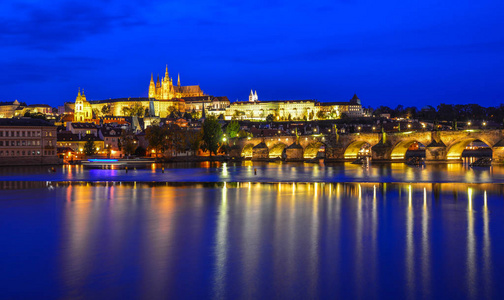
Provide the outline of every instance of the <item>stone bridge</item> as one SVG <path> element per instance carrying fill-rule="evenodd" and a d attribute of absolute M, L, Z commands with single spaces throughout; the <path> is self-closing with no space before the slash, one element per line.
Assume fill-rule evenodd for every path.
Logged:
<path fill-rule="evenodd" d="M 504 163 L 504 130 L 463 130 L 459 131 L 421 131 L 386 133 L 364 133 L 300 136 L 298 139 L 294 136 L 257 137 L 253 138 L 230 139 L 230 156 L 238 158 L 250 158 L 255 160 L 281 158 L 290 161 L 309 159 L 317 157 L 320 149 L 325 149 L 325 159 L 331 161 L 351 161 L 357 158 L 363 146 L 367 144 L 370 148 L 370 155 L 374 161 L 382 161 L 386 162 L 395 161 L 404 161 L 407 149 L 414 143 L 419 143 L 425 146 L 426 152 L 426 162 L 454 162 L 461 161 L 462 153 L 468 144 L 476 140 L 482 141 L 492 149 L 493 163 Z"/>

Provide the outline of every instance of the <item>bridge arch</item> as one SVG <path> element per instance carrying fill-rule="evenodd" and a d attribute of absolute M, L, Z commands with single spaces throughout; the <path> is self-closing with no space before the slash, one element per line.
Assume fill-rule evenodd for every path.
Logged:
<path fill-rule="evenodd" d="M 411 145 L 416 144 L 414 143 L 422 144 L 421 142 L 415 139 L 408 139 L 406 140 L 400 141 L 394 145 L 390 156 L 391 160 L 404 160 L 406 156 L 406 152 L 407 152 Z"/>
<path fill-rule="evenodd" d="M 462 153 L 471 142 L 479 140 L 480 141 L 484 143 L 489 147 L 491 148 L 492 147 L 492 143 L 483 138 L 477 137 L 467 137 L 456 140 L 447 147 L 447 151 L 446 158 L 448 160 L 460 160 L 462 157 Z"/>
<path fill-rule="evenodd" d="M 287 145 L 281 142 L 278 142 L 269 147 L 269 158 L 283 158 L 284 151 L 287 146 Z"/>
<path fill-rule="evenodd" d="M 365 141 L 360 140 L 350 143 L 346 148 L 344 154 L 344 159 L 357 159 L 362 148 L 367 145 L 368 145 L 370 150 L 371 144 Z"/>
<path fill-rule="evenodd" d="M 241 152 L 241 156 L 245 158 L 252 158 L 253 152 L 253 150 L 254 144 L 250 143 L 248 143 L 244 145 Z"/>
<path fill-rule="evenodd" d="M 309 159 L 316 158 L 321 147 L 325 148 L 326 144 L 320 141 L 311 141 L 304 149 L 304 155 L 303 153 L 304 158 Z"/>

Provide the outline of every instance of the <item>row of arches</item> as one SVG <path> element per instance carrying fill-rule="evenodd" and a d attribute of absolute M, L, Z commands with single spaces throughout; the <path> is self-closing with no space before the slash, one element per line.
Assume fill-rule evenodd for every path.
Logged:
<path fill-rule="evenodd" d="M 250 143 L 246 144 L 242 149 L 241 153 L 241 157 L 245 158 L 278 159 L 276 158 L 285 159 L 300 160 L 304 159 L 325 158 L 325 149 L 326 145 L 322 142 L 314 141 L 303 147 L 299 143 L 294 143 L 290 145 L 280 142 L 273 143 L 268 147 L 264 142 L 257 145 Z"/>
<path fill-rule="evenodd" d="M 471 151 L 476 150 L 487 149 L 486 154 L 491 153 L 492 144 L 479 139 L 473 138 L 465 138 L 454 142 L 446 147 L 446 160 L 459 160 L 463 157 L 467 156 L 471 156 Z M 416 140 L 412 139 L 397 142 L 396 144 L 392 145 L 390 153 L 390 160 L 403 160 L 412 155 L 416 155 L 425 156 L 425 150 L 427 145 Z M 347 146 L 344 153 L 344 158 L 347 160 L 356 159 L 363 156 L 372 156 L 372 145 L 365 141 L 354 141 Z"/>
<path fill-rule="evenodd" d="M 362 157 L 373 157 L 373 146 L 377 145 L 363 140 L 357 140 L 347 144 L 342 153 L 338 153 L 327 156 L 326 151 L 329 146 L 320 141 L 313 141 L 303 146 L 297 143 L 289 145 L 280 141 L 267 144 L 263 142 L 255 145 L 254 143 L 246 143 L 236 155 L 248 159 L 258 158 L 263 159 L 292 159 L 298 160 L 320 158 L 325 158 L 350 161 Z M 459 160 L 464 156 L 471 156 L 463 151 L 471 151 L 466 148 L 483 149 L 487 150 L 484 154 L 492 153 L 492 144 L 476 138 L 464 138 L 459 140 L 454 141 L 448 145 L 431 143 L 427 145 L 426 141 L 421 142 L 415 139 L 409 139 L 401 140 L 393 144 L 391 143 L 386 155 L 387 160 L 395 160 L 400 161 L 412 156 L 428 156 L 426 148 L 440 148 L 441 153 L 438 159 L 445 160 Z"/>

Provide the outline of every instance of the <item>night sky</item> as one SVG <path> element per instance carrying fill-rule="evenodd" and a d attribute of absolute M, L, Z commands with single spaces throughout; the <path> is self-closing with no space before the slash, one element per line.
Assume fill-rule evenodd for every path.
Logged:
<path fill-rule="evenodd" d="M 504 1 L 431 0 L 415 1 L 364 1 L 357 0 L 325 1 L 255 1 L 248 3 L 237 1 L 143 1 L 139 0 L 105 1 L 8 1 L 0 1 L 0 101 L 20 100 L 30 104 L 45 103 L 57 106 L 66 101 L 74 101 L 79 87 L 84 88 L 89 99 L 147 96 L 151 73 L 163 75 L 166 63 L 175 82 L 180 72 L 182 85 L 199 84 L 205 93 L 216 96 L 227 96 L 231 100 L 247 100 L 250 89 L 258 90 L 259 100 L 302 99 L 316 99 L 320 101 L 348 101 L 356 92 L 364 106 L 390 105 L 421 106 L 443 103 L 478 103 L 485 106 L 497 105 L 504 101 Z"/>

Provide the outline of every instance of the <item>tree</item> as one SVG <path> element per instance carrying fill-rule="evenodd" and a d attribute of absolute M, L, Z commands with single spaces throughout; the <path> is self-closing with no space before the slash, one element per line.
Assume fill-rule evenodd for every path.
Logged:
<path fill-rule="evenodd" d="M 94 143 L 95 142 L 90 139 L 89 140 L 88 139 L 84 145 L 84 154 L 87 156 L 91 156 L 95 154 L 96 152 L 96 148 Z"/>
<path fill-rule="evenodd" d="M 226 129 L 226 133 L 229 138 L 235 138 L 240 130 L 240 126 L 238 122 L 239 121 L 233 120 L 227 125 Z"/>
<path fill-rule="evenodd" d="M 318 119 L 322 120 L 326 119 L 326 113 L 324 111 L 320 110 L 319 110 L 316 115 Z"/>
<path fill-rule="evenodd" d="M 122 110 L 123 117 L 124 116 L 131 116 L 130 108 L 125 106 L 124 107 L 123 106 L 121 110 Z"/>
<path fill-rule="evenodd" d="M 130 109 L 130 116 L 136 116 L 140 117 L 144 116 L 145 110 L 141 104 L 142 103 L 137 102 L 136 101 Z"/>
<path fill-rule="evenodd" d="M 155 151 L 156 157 L 158 153 L 161 153 L 163 156 L 165 149 L 166 151 L 168 134 L 166 128 L 156 125 L 152 125 L 147 128 L 145 134 L 146 132 L 146 138 L 149 144 L 149 148 Z"/>
<path fill-rule="evenodd" d="M 188 130 L 186 133 L 186 140 L 189 147 L 193 152 L 193 155 L 197 155 L 196 154 L 200 148 L 201 141 L 202 139 L 202 135 L 200 130 Z"/>
<path fill-rule="evenodd" d="M 238 133 L 238 137 L 241 138 L 252 137 L 252 134 L 251 133 L 244 130 L 240 130 Z"/>
<path fill-rule="evenodd" d="M 202 150 L 210 152 L 210 156 L 212 156 L 212 153 L 216 155 L 219 148 L 222 137 L 222 130 L 220 125 L 215 117 L 211 116 L 205 120 L 202 126 Z"/>
<path fill-rule="evenodd" d="M 146 155 L 146 149 L 142 148 L 144 147 L 138 146 L 140 147 L 137 147 L 134 154 L 138 157 L 145 157 Z"/>
<path fill-rule="evenodd" d="M 178 125 L 174 124 L 169 124 L 166 129 L 167 137 L 167 147 L 170 152 L 175 153 L 175 157 L 179 152 L 181 152 L 186 149 L 184 148 L 186 147 L 185 142 L 184 133 L 180 127 Z"/>
<path fill-rule="evenodd" d="M 103 107 L 102 105 L 101 111 L 104 116 L 105 114 L 105 116 L 110 114 L 111 110 L 111 106 L 109 105 L 104 105 Z"/>
<path fill-rule="evenodd" d="M 121 136 L 119 140 L 122 147 L 122 149 L 125 155 L 128 156 L 132 155 L 135 151 L 137 147 L 134 134 L 131 130 L 127 131 L 128 130 L 123 130 Z"/>

